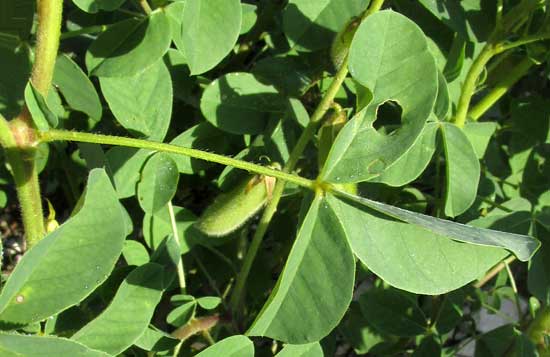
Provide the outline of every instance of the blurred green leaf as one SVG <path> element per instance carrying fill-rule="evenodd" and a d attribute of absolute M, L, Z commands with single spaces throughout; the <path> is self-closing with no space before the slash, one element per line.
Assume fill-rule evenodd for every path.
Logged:
<path fill-rule="evenodd" d="M 113 355 L 117 355 L 125 350 L 135 342 L 144 332 L 147 328 L 163 292 L 162 267 L 156 264 L 150 263 L 136 268 L 129 274 L 120 286 L 115 296 L 108 307 L 97 317 L 70 338 L 91 348 L 103 351 Z"/>
<path fill-rule="evenodd" d="M 30 357 L 47 356 L 63 356 L 86 357 L 106 357 L 110 355 L 103 352 L 90 349 L 79 343 L 63 338 L 52 336 L 36 336 L 0 333 L 0 351 L 6 356 L 26 356 Z"/>

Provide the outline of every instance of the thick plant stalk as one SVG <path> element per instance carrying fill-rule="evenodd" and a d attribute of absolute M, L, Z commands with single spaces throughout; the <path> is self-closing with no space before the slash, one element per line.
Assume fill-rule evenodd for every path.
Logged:
<path fill-rule="evenodd" d="M 7 161 L 10 164 L 15 183 L 21 209 L 21 213 L 25 231 L 27 245 L 29 249 L 45 235 L 43 212 L 38 176 L 35 163 L 36 143 L 35 133 L 29 111 L 25 107 L 21 114 L 14 120 L 8 124 L 3 117 L 1 120 L 2 144 L 6 152 Z M 51 85 L 59 44 L 62 16 L 63 0 L 37 0 L 38 21 L 37 40 L 34 63 L 31 76 L 31 81 L 35 88 L 45 97 Z"/>

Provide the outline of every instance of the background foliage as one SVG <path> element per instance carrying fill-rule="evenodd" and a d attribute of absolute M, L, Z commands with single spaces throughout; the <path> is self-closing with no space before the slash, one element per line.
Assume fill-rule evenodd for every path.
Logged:
<path fill-rule="evenodd" d="M 0 105 L 1 129 L 0 205 L 4 208 L 0 225 L 4 246 L 0 314 L 0 350 L 7 355 L 98 356 L 296 356 L 411 355 L 542 356 L 550 354 L 550 119 L 547 49 L 550 32 L 550 2 L 541 0 L 150 0 L 73 0 L 44 2 L 0 0 Z M 21 177 L 19 171 L 40 173 L 39 197 L 46 203 L 46 235 L 39 219 L 27 221 L 26 185 L 34 176 Z M 61 36 L 55 35 L 55 4 L 62 5 Z M 26 116 L 30 140 L 16 130 Z M 51 56 L 51 70 L 40 70 Z M 21 204 L 23 228 L 16 205 Z"/>

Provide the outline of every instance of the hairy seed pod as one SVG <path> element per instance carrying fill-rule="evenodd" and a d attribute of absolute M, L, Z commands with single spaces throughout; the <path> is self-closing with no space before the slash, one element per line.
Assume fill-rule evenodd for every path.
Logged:
<path fill-rule="evenodd" d="M 235 231 L 241 227 L 262 208 L 270 198 L 275 178 L 256 175 L 252 178 L 246 180 L 229 192 L 220 194 L 216 200 L 205 211 L 195 224 L 198 229 L 206 235 L 218 237 L 225 236 Z"/>
<path fill-rule="evenodd" d="M 338 33 L 333 42 L 331 47 L 330 54 L 332 62 L 336 70 L 339 70 L 341 66 L 348 54 L 350 46 L 356 31 L 361 22 L 361 19 L 357 17 L 354 17 L 346 23 L 343 29 Z"/>

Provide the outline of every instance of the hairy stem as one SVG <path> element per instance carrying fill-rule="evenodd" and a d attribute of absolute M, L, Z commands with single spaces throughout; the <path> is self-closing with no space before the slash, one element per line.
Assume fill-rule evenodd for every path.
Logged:
<path fill-rule="evenodd" d="M 272 196 L 265 209 L 256 230 L 249 248 L 244 259 L 242 268 L 237 277 L 235 288 L 231 297 L 230 305 L 232 313 L 236 314 L 243 299 L 243 294 L 247 279 L 260 246 L 270 223 L 276 211 L 285 188 L 286 182 L 279 180 L 275 186 Z M 293 171 L 299 159 L 310 140 L 312 139 L 319 124 L 331 106 L 337 93 L 348 74 L 348 57 L 346 57 L 323 98 L 314 112 L 308 124 L 291 153 L 283 171 L 289 173 Z M 369 8 L 362 17 L 364 19 L 380 9 L 385 0 L 374 0 Z M 315 188 L 314 185 L 309 188 Z"/>
<path fill-rule="evenodd" d="M 505 94 L 510 90 L 512 86 L 525 76 L 534 65 L 535 63 L 530 58 L 526 57 L 516 65 L 507 73 L 500 80 L 489 93 L 476 104 L 470 111 L 468 115 L 472 120 L 476 121 L 487 111 Z"/>
<path fill-rule="evenodd" d="M 29 248 L 39 241 L 45 234 L 43 213 L 40 190 L 35 162 L 36 147 L 33 145 L 35 141 L 33 125 L 28 109 L 25 107 L 19 116 L 9 124 L 1 118 L 2 144 L 6 152 L 7 161 L 10 165 L 16 188 L 21 209 L 21 213 L 25 231 L 27 246 Z M 38 19 L 37 38 L 35 53 L 35 60 L 31 75 L 31 81 L 34 86 L 45 98 L 52 82 L 54 68 L 58 50 L 61 28 L 63 0 L 37 0 L 37 15 Z"/>
<path fill-rule="evenodd" d="M 22 122 L 16 121 L 10 124 L 0 114 L 0 143 L 4 149 L 7 162 L 10 166 L 12 175 L 16 184 L 17 194 L 21 210 L 21 214 L 25 232 L 27 248 L 31 247 L 41 239 L 45 233 L 45 229 L 40 191 L 36 169 L 34 162 L 35 149 L 30 147 L 21 147 L 15 134 L 23 128 L 24 130 L 26 124 Z"/>
<path fill-rule="evenodd" d="M 457 107 L 457 111 L 454 120 L 454 122 L 457 126 L 462 128 L 465 124 L 471 100 L 475 92 L 477 80 L 483 71 L 486 65 L 494 55 L 495 51 L 494 47 L 491 43 L 487 43 L 473 63 L 468 72 L 462 87 Z"/>
<path fill-rule="evenodd" d="M 49 131 L 37 133 L 39 142 L 67 141 L 114 145 L 137 148 L 182 155 L 194 158 L 237 168 L 263 175 L 277 178 L 284 181 L 288 181 L 303 187 L 314 189 L 315 185 L 314 181 L 286 172 L 244 161 L 209 152 L 174 145 L 143 140 L 124 137 L 86 133 L 61 130 L 49 130 Z"/>
<path fill-rule="evenodd" d="M 35 55 L 36 59 L 32 71 L 31 80 L 35 88 L 45 97 L 46 97 L 52 81 L 54 68 L 58 50 L 61 30 L 62 12 L 63 0 L 37 0 L 38 23 L 37 40 Z"/>

